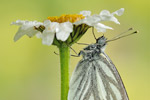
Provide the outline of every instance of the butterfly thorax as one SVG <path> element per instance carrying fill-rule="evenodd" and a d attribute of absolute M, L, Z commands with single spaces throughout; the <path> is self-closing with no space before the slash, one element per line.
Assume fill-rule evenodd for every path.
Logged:
<path fill-rule="evenodd" d="M 103 47 L 100 46 L 102 45 L 100 45 L 96 43 L 97 44 L 93 44 L 89 45 L 81 51 L 80 51 L 79 55 L 82 55 L 84 60 L 88 60 L 91 61 L 96 59 L 99 58 L 100 53 L 103 52 Z"/>
<path fill-rule="evenodd" d="M 106 38 L 104 36 L 100 36 L 102 37 L 98 38 L 96 43 L 95 44 L 91 44 L 86 47 L 81 51 L 80 51 L 79 55 L 83 55 L 83 59 L 85 60 L 89 60 L 90 61 L 94 60 L 99 57 L 99 55 L 103 52 L 104 52 L 106 44 Z"/>

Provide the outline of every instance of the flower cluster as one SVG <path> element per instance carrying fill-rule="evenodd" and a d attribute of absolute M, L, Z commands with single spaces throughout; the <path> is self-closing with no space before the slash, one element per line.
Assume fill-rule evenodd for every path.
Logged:
<path fill-rule="evenodd" d="M 106 21 L 112 21 L 116 23 L 116 24 L 120 24 L 116 17 L 114 15 L 120 16 L 123 14 L 124 10 L 124 8 L 122 8 L 118 10 L 112 13 L 111 14 L 108 10 L 104 10 L 99 13 L 101 14 L 95 14 L 93 15 L 92 16 L 90 11 L 82 11 L 77 15 L 78 14 L 72 15 L 63 15 L 59 17 L 48 17 L 48 19 L 43 22 L 31 21 L 27 21 L 17 20 L 16 22 L 12 22 L 13 25 L 17 25 L 20 26 L 20 27 L 14 38 L 14 41 L 16 41 L 22 37 L 24 35 L 28 35 L 26 36 L 32 37 L 35 35 L 39 38 L 43 39 L 42 40 L 42 43 L 46 45 L 50 45 L 52 44 L 57 45 L 64 42 L 64 41 L 69 44 L 71 44 L 75 42 L 91 27 L 92 27 L 96 28 L 98 32 L 105 32 L 107 28 L 108 29 L 114 29 L 112 28 L 101 23 L 101 22 Z"/>

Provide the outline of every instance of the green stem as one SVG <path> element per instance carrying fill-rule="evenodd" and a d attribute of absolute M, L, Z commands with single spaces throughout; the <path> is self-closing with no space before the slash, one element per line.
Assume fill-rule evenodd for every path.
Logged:
<path fill-rule="evenodd" d="M 69 67 L 70 53 L 70 48 L 67 46 L 61 45 L 59 48 L 60 60 L 61 74 L 61 100 L 67 100 L 69 85 Z"/>

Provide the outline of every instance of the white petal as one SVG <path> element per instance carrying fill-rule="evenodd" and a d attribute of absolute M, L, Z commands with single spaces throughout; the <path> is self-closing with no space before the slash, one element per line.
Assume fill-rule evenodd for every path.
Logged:
<path fill-rule="evenodd" d="M 114 29 L 110 27 L 100 23 L 99 23 L 94 26 L 97 30 L 99 32 L 106 32 L 106 29 Z"/>
<path fill-rule="evenodd" d="M 54 39 L 55 33 L 53 32 L 46 31 L 44 30 L 42 34 L 42 42 L 44 45 L 48 45 L 48 46 L 52 44 Z"/>
<path fill-rule="evenodd" d="M 124 8 L 122 8 L 112 13 L 114 15 L 115 14 L 119 16 L 121 16 L 124 12 Z"/>
<path fill-rule="evenodd" d="M 39 32 L 32 27 L 27 28 L 21 27 L 20 27 L 15 35 L 14 40 L 15 41 L 19 40 L 22 36 L 26 34 L 27 35 L 30 37 L 34 36 L 37 32 L 38 33 Z"/>
<path fill-rule="evenodd" d="M 59 23 L 55 22 L 51 22 L 50 20 L 45 20 L 44 22 L 45 30 L 50 32 L 54 32 L 55 33 L 56 32 L 56 28 L 60 27 L 59 26 Z"/>
<path fill-rule="evenodd" d="M 120 23 L 116 17 L 111 17 L 110 20 L 111 21 L 115 22 L 116 24 L 120 24 Z"/>
<path fill-rule="evenodd" d="M 96 16 L 88 16 L 85 21 L 84 23 L 85 23 L 90 26 L 92 26 L 100 21 L 100 18 Z"/>
<path fill-rule="evenodd" d="M 84 19 L 77 21 L 72 24 L 78 25 L 82 24 L 82 22 L 83 24 L 85 19 Z"/>
<path fill-rule="evenodd" d="M 100 12 L 100 16 L 111 16 L 110 12 L 107 10 L 103 10 Z"/>
<path fill-rule="evenodd" d="M 84 16 L 90 16 L 91 15 L 91 11 L 81 11 L 80 14 L 82 14 Z"/>
<path fill-rule="evenodd" d="M 121 15 L 123 13 L 123 9 L 119 9 L 121 10 L 116 11 L 111 14 L 108 10 L 105 10 L 101 11 L 100 16 L 101 20 L 104 21 L 112 21 L 116 23 L 116 24 L 120 24 L 116 17 L 114 17 L 115 13 L 117 15 Z"/>
<path fill-rule="evenodd" d="M 59 26 L 59 23 L 55 22 L 52 22 L 50 25 L 50 26 L 48 30 L 52 32 L 56 32 L 56 30 Z"/>
<path fill-rule="evenodd" d="M 24 35 L 26 34 L 26 31 L 24 30 L 20 27 L 14 37 L 14 41 L 16 42 L 18 40 Z"/>
<path fill-rule="evenodd" d="M 72 23 L 68 22 L 64 22 L 66 23 L 60 23 L 58 28 L 56 30 L 56 36 L 58 40 L 65 41 L 67 40 L 70 34 L 73 30 L 73 26 Z"/>
<path fill-rule="evenodd" d="M 109 20 L 113 17 L 108 10 L 104 10 L 100 12 L 100 17 L 102 21 L 111 21 Z"/>
<path fill-rule="evenodd" d="M 36 34 L 37 39 L 38 38 L 42 38 L 42 32 L 41 34 L 40 32 Z"/>
<path fill-rule="evenodd" d="M 94 26 L 96 24 L 100 21 L 100 17 L 98 15 L 94 15 L 92 16 L 88 16 L 84 19 L 81 20 L 74 23 L 75 25 L 86 24 L 90 26 Z"/>
<path fill-rule="evenodd" d="M 38 33 L 40 32 L 36 30 L 32 27 L 26 30 L 26 34 L 28 37 L 32 37 Z"/>
<path fill-rule="evenodd" d="M 43 23 L 44 26 L 49 26 L 51 23 L 51 21 L 49 20 L 45 20 Z"/>
<path fill-rule="evenodd" d="M 66 41 L 68 38 L 70 34 L 70 32 L 60 31 L 62 32 L 57 32 L 56 35 L 57 39 L 62 41 Z"/>
<path fill-rule="evenodd" d="M 20 26 L 24 24 L 26 21 L 20 20 L 15 21 L 17 22 L 12 22 L 11 25 L 16 25 Z"/>
<path fill-rule="evenodd" d="M 37 29 L 36 31 L 34 27 L 36 26 L 37 27 L 40 25 L 42 25 L 42 23 L 35 21 L 27 21 L 17 20 L 16 22 L 12 22 L 12 25 L 19 25 L 20 27 L 18 30 L 18 31 L 15 36 L 14 39 L 14 41 L 16 41 L 22 37 L 22 36 L 26 34 L 27 36 L 31 37 L 35 35 L 37 33 L 38 33 Z"/>

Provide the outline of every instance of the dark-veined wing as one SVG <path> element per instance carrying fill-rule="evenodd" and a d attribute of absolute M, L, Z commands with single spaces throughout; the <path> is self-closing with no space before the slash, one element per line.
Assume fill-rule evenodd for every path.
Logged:
<path fill-rule="evenodd" d="M 90 62 L 87 60 L 81 60 L 76 67 L 75 71 L 74 71 L 70 81 L 70 83 L 68 95 L 68 100 L 87 100 L 83 98 L 85 94 L 86 96 L 88 92 L 89 94 L 90 92 L 90 90 L 89 90 L 91 86 L 90 87 L 91 83 L 90 81 L 91 79 L 91 73 L 92 63 L 88 63 Z"/>
<path fill-rule="evenodd" d="M 117 90 L 119 90 L 119 91 L 121 95 L 121 98 L 123 99 L 116 99 L 119 100 L 129 100 L 125 87 L 121 78 L 118 71 L 117 70 L 115 66 L 109 57 L 105 52 L 101 53 L 104 55 L 101 55 L 101 61 L 108 66 L 108 67 L 110 71 L 114 77 L 114 78 L 117 82 L 116 86 L 115 84 L 110 85 L 112 86 L 119 87 Z M 109 75 L 108 73 L 107 75 Z"/>
<path fill-rule="evenodd" d="M 128 100 L 128 97 L 122 81 L 118 72 L 114 65 L 110 59 L 105 53 L 104 55 L 100 55 L 97 59 L 96 57 L 93 61 L 83 60 L 81 60 L 78 64 L 71 78 L 69 91 L 68 96 L 68 100 Z"/>

